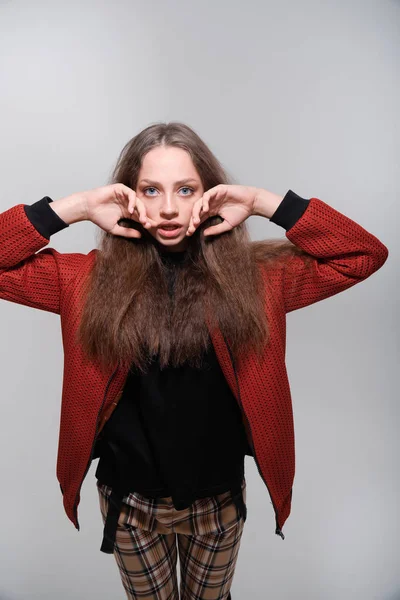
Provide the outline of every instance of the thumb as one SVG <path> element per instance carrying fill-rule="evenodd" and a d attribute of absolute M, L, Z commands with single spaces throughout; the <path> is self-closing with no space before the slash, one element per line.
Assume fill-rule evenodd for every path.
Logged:
<path fill-rule="evenodd" d="M 212 235 L 216 235 L 224 232 L 232 230 L 232 226 L 225 220 L 221 223 L 207 228 L 203 231 L 204 236 Z"/>

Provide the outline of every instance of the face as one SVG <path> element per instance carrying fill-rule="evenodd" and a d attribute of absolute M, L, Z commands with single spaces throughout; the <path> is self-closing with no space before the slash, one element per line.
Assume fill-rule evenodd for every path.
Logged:
<path fill-rule="evenodd" d="M 165 221 L 179 223 L 181 227 L 175 231 L 163 232 L 160 227 L 153 227 L 146 230 L 162 245 L 165 250 L 178 252 L 186 249 L 190 238 L 186 237 L 194 203 L 203 195 L 204 190 L 199 176 L 188 152 L 180 148 L 160 146 L 152 149 L 145 156 L 139 173 L 137 187 L 135 192 L 145 205 L 147 215 L 159 225 Z"/>

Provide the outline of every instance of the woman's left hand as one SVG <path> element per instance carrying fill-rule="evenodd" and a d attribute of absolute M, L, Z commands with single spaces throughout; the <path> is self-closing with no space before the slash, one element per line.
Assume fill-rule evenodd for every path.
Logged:
<path fill-rule="evenodd" d="M 245 220 L 254 213 L 255 202 L 259 188 L 250 186 L 219 184 L 205 192 L 200 199 L 195 202 L 192 209 L 192 214 L 186 236 L 191 235 L 199 225 L 211 216 L 218 215 L 224 219 L 222 223 L 210 227 L 204 230 L 204 236 L 218 234 L 231 230 Z"/>

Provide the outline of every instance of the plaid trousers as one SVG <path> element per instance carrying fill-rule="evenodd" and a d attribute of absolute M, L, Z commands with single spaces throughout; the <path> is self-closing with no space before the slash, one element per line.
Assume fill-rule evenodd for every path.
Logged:
<path fill-rule="evenodd" d="M 118 522 L 113 553 L 119 570 L 123 587 L 129 600 L 231 600 L 230 592 L 247 511 L 243 517 L 229 491 L 212 497 L 198 499 L 186 509 L 177 511 L 173 506 L 172 497 L 148 498 L 135 492 L 124 497 Z M 97 481 L 101 514 L 105 524 L 112 488 Z M 246 482 L 244 478 L 241 485 L 243 502 L 246 503 Z M 179 553 L 180 581 L 179 592 L 176 567 Z"/>

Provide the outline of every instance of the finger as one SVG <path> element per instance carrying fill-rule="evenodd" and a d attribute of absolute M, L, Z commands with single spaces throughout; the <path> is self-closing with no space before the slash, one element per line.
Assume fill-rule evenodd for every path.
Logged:
<path fill-rule="evenodd" d="M 141 223 L 143 227 L 148 228 L 157 226 L 156 222 L 147 216 L 145 207 L 143 203 L 137 196 L 135 190 L 123 184 L 117 184 L 117 191 L 122 192 L 123 195 L 128 197 L 128 214 L 134 217 L 134 219 Z M 133 235 L 130 237 L 141 237 L 141 233 L 139 236 Z M 131 228 L 130 229 L 132 231 L 136 231 Z M 123 228 L 123 229 L 127 229 L 129 228 Z"/>
<path fill-rule="evenodd" d="M 125 207 L 128 203 L 127 209 L 130 214 L 130 208 L 133 202 L 135 195 L 135 191 L 130 188 L 124 184 L 120 183 L 116 183 L 113 187 L 114 187 L 114 191 L 116 199 Z"/>
<path fill-rule="evenodd" d="M 207 214 L 209 211 L 209 203 L 212 197 L 217 196 L 218 191 L 216 187 L 209 190 L 203 194 L 202 201 L 201 211 L 202 215 Z"/>
<path fill-rule="evenodd" d="M 206 228 L 203 232 L 204 236 L 207 237 L 210 235 L 217 235 L 225 232 L 230 231 L 233 229 L 231 225 L 226 221 L 223 221 L 223 222 L 217 225 Z"/>
<path fill-rule="evenodd" d="M 193 233 L 197 230 L 199 226 L 209 219 L 209 214 L 204 214 L 199 218 L 197 223 L 196 224 L 196 220 L 192 214 L 192 217 L 191 217 L 188 229 L 189 234 Z"/>
<path fill-rule="evenodd" d="M 152 227 L 154 228 L 158 226 L 157 222 L 148 216 L 146 210 L 144 203 L 136 196 L 136 200 L 138 205 L 142 211 L 141 214 L 144 220 L 143 221 L 143 226 L 147 229 L 148 229 Z"/>
<path fill-rule="evenodd" d="M 201 224 L 209 218 L 209 214 L 205 213 L 203 209 L 201 203 L 194 208 L 191 221 L 193 228 L 194 229 L 195 229 Z M 200 217 L 200 214 L 199 215 L 201 209 L 202 213 Z"/>
<path fill-rule="evenodd" d="M 134 208 L 136 199 L 136 195 L 134 191 L 131 191 L 129 194 L 128 212 L 131 214 L 133 213 Z"/>
<path fill-rule="evenodd" d="M 187 232 L 186 231 L 186 235 L 191 235 L 195 229 L 193 222 L 193 217 L 191 217 L 190 220 Z"/>
<path fill-rule="evenodd" d="M 127 192 L 128 206 L 127 205 L 128 215 L 130 216 L 132 215 L 134 210 L 135 210 L 136 200 L 136 195 L 134 191 L 129 188 L 126 188 Z M 123 200 L 126 200 L 125 196 Z"/>
<path fill-rule="evenodd" d="M 200 221 L 200 212 L 202 205 L 202 198 L 204 197 L 202 197 L 197 201 L 196 201 L 193 207 L 193 213 L 192 215 L 193 223 L 196 224 Z"/>
<path fill-rule="evenodd" d="M 209 207 L 210 193 L 207 192 L 203 197 L 203 213 L 208 213 L 209 209 Z"/>
<path fill-rule="evenodd" d="M 131 227 L 124 227 L 117 224 L 116 224 L 112 230 L 111 229 L 110 233 L 117 236 L 119 236 L 131 238 L 141 238 L 142 236 L 141 232 Z"/>
<path fill-rule="evenodd" d="M 187 233 L 189 235 L 193 234 L 197 229 L 200 224 L 201 224 L 208 219 L 208 215 L 205 215 L 204 217 L 200 219 L 200 223 L 196 224 L 194 221 L 193 217 L 191 217 L 188 228 Z"/>
<path fill-rule="evenodd" d="M 128 209 L 129 213 L 135 217 L 137 216 L 138 217 L 140 221 L 145 222 L 146 219 L 143 216 L 143 211 L 140 206 L 138 199 L 135 192 L 132 189 L 129 194 L 129 202 Z"/>
<path fill-rule="evenodd" d="M 142 225 L 145 227 L 147 223 L 147 218 L 145 208 L 142 202 L 137 198 L 136 193 L 135 195 L 135 199 L 133 207 L 133 210 L 136 211 L 137 216 Z"/>

